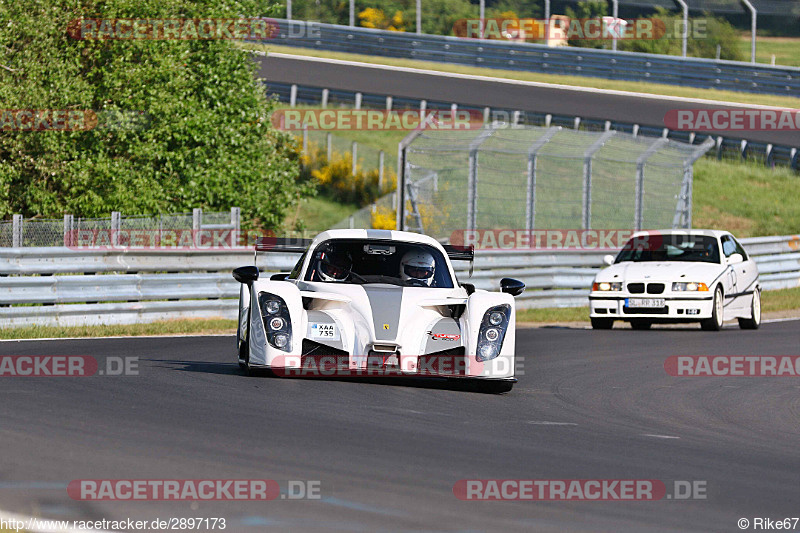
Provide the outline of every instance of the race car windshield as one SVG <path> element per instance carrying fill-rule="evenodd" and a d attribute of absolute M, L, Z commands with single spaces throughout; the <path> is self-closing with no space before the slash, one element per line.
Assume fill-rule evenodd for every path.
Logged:
<path fill-rule="evenodd" d="M 443 254 L 437 249 L 428 245 L 412 243 L 348 239 L 327 241 L 319 245 L 314 252 L 305 275 L 305 281 L 357 284 L 374 284 L 378 283 L 402 286 L 444 288 L 453 288 L 453 283 Z M 422 252 L 430 255 L 434 259 L 433 268 L 422 267 L 408 264 L 401 265 L 402 258 L 410 252 Z M 329 260 L 336 257 L 336 261 Z"/>
<path fill-rule="evenodd" d="M 661 262 L 670 261 L 720 263 L 719 247 L 716 238 L 712 236 L 700 235 L 672 234 L 658 234 L 631 238 L 626 244 L 616 258 L 615 263 L 619 263 L 627 261 L 638 262 Z"/>

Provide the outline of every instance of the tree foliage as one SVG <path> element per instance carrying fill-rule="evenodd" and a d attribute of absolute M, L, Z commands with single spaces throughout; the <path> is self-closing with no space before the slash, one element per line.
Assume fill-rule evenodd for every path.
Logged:
<path fill-rule="evenodd" d="M 273 129 L 268 119 L 273 104 L 256 78 L 252 58 L 225 40 L 77 40 L 66 34 L 70 21 L 81 18 L 221 18 L 256 17 L 268 14 L 269 6 L 258 0 L 191 1 L 181 0 L 0 0 L 0 109 L 45 109 L 92 110 L 108 119 L 89 131 L 0 131 L 0 218 L 14 213 L 49 216 L 71 213 L 82 216 L 107 216 L 112 209 L 130 213 L 177 212 L 196 207 L 225 210 L 234 205 L 242 207 L 244 215 L 268 227 L 278 226 L 288 208 L 310 189 L 298 183 L 299 163 L 294 139 Z M 145 122 L 135 127 L 120 125 L 114 118 L 113 112 L 133 113 Z"/>

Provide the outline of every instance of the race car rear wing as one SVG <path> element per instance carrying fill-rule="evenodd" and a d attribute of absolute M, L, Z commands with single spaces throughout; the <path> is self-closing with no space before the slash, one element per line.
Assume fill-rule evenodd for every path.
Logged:
<path fill-rule="evenodd" d="M 293 253 L 304 253 L 313 241 L 309 239 L 291 238 L 263 237 L 257 237 L 255 245 L 255 252 L 270 252 Z"/>
<path fill-rule="evenodd" d="M 448 256 L 451 261 L 453 260 L 474 261 L 474 245 L 464 246 L 458 245 L 444 244 L 443 247 Z"/>

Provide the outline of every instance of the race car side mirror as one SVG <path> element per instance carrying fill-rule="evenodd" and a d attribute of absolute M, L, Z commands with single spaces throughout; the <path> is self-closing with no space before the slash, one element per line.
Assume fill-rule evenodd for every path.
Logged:
<path fill-rule="evenodd" d="M 259 279 L 259 269 L 255 266 L 244 266 L 235 269 L 232 274 L 235 280 L 241 283 L 245 284 L 249 284 Z"/>
<path fill-rule="evenodd" d="M 518 280 L 510 278 L 503 278 L 500 283 L 502 292 L 510 294 L 513 296 L 516 296 L 522 293 L 525 289 L 525 284 Z"/>
<path fill-rule="evenodd" d="M 740 263 L 744 261 L 744 259 L 742 255 L 738 253 L 733 253 L 728 259 L 728 263 L 731 264 L 736 264 Z"/>
<path fill-rule="evenodd" d="M 614 256 L 609 254 L 603 257 L 603 263 L 608 266 L 610 266 L 614 264 Z"/>

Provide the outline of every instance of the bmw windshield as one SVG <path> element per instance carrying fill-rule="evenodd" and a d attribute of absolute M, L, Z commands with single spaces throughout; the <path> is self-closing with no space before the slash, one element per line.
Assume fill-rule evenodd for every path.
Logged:
<path fill-rule="evenodd" d="M 670 234 L 649 234 L 643 236 L 631 238 L 626 244 L 616 258 L 615 263 L 619 263 L 627 261 L 636 262 L 665 262 L 670 261 L 720 263 L 719 247 L 716 237 L 704 235 Z"/>
<path fill-rule="evenodd" d="M 443 254 L 437 249 L 429 245 L 392 241 L 362 240 L 330 240 L 321 244 L 314 250 L 304 277 L 305 281 L 360 284 L 382 283 L 403 286 L 442 288 L 453 288 L 453 283 Z"/>

